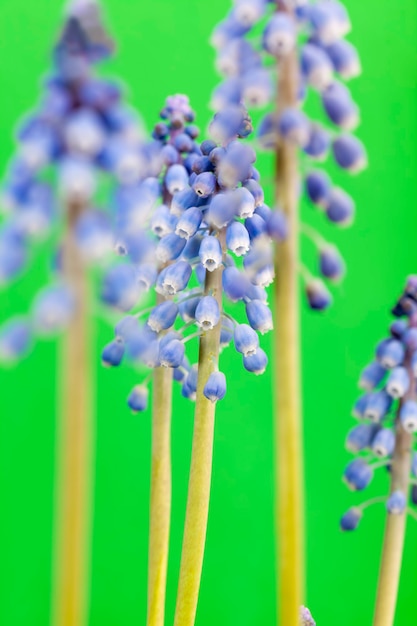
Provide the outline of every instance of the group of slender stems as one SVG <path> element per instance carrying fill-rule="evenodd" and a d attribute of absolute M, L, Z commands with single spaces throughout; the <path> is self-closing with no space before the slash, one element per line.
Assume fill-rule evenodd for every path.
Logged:
<path fill-rule="evenodd" d="M 274 422 L 275 442 L 275 501 L 278 623 L 287 626 L 299 626 L 299 610 L 305 599 L 304 554 L 303 440 L 301 410 L 299 293 L 298 277 L 299 257 L 299 229 L 298 202 L 299 172 L 296 147 L 286 142 L 277 145 L 274 184 L 276 201 L 287 216 L 289 237 L 276 248 L 273 296 L 275 321 L 273 386 L 275 398 Z M 63 342 L 62 361 L 62 400 L 57 453 L 58 475 L 56 490 L 57 513 L 52 626 L 82 626 L 86 623 L 89 573 L 89 555 L 94 456 L 94 413 L 90 364 L 90 328 L 88 312 L 89 291 L 87 273 L 74 239 L 74 224 L 85 207 L 75 201 L 67 205 L 67 233 L 63 248 L 63 273 L 76 295 L 78 307 Z M 210 374 L 217 368 L 220 348 L 220 323 L 213 330 L 203 333 L 199 339 L 199 368 L 188 497 L 174 626 L 194 626 L 203 561 L 210 495 L 215 417 L 215 405 L 204 397 L 203 388 Z M 171 435 L 173 375 L 171 369 L 158 367 L 153 375 L 151 480 L 147 626 L 164 626 L 171 509 Z M 393 626 L 405 530 L 406 519 L 404 515 L 388 515 L 375 617 L 374 626 Z M 280 61 L 276 111 L 297 105 L 298 61 L 296 50 Z M 392 464 L 392 489 L 407 489 L 410 466 L 411 437 L 398 425 L 396 447 Z M 206 273 L 205 294 L 214 295 L 222 307 L 222 268 Z"/>

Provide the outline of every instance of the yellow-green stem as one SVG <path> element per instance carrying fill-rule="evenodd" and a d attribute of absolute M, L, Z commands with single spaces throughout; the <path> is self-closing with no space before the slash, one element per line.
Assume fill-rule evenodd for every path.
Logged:
<path fill-rule="evenodd" d="M 214 329 L 205 333 L 200 340 L 198 372 L 198 381 L 195 412 L 192 455 L 181 563 L 174 626 L 193 626 L 195 621 L 203 562 L 210 495 L 215 414 L 215 404 L 204 397 L 203 390 L 210 375 L 217 369 L 219 356 L 221 321 Z M 221 310 L 222 276 L 222 267 L 210 273 L 207 272 L 205 293 L 215 295 Z"/>
<path fill-rule="evenodd" d="M 56 508 L 54 566 L 53 571 L 52 626 L 85 626 L 87 622 L 89 587 L 90 530 L 91 520 L 91 502 L 93 471 L 94 420 L 92 411 L 90 357 L 90 330 L 88 322 L 88 301 L 89 293 L 87 271 L 75 242 L 74 225 L 80 213 L 84 208 L 81 203 L 71 202 L 67 205 L 67 231 L 62 250 L 62 276 L 68 286 L 72 289 L 76 299 L 76 310 L 63 341 L 61 360 L 62 392 L 59 410 L 60 420 L 57 430 L 57 480 L 55 490 Z"/>
<path fill-rule="evenodd" d="M 288 142 L 279 142 L 276 158 L 276 200 L 287 216 L 289 234 L 287 240 L 277 246 L 275 255 L 276 275 L 274 294 L 275 333 L 274 338 L 275 370 L 275 469 L 276 481 L 275 514 L 276 526 L 278 622 L 281 626 L 299 626 L 299 610 L 304 598 L 304 505 L 303 482 L 303 441 L 301 407 L 300 348 L 298 279 L 299 248 L 298 181 L 297 148 Z M 280 61 L 279 72 L 277 111 L 296 105 L 298 85 L 298 63 L 296 50 Z"/>
<path fill-rule="evenodd" d="M 152 429 L 151 493 L 148 576 L 148 609 L 147 626 L 163 626 L 164 622 L 170 523 L 171 505 L 171 434 L 172 390 L 173 375 L 171 368 L 155 368 L 153 380 Z"/>
<path fill-rule="evenodd" d="M 394 622 L 399 584 L 406 526 L 407 512 L 400 514 L 387 513 L 387 517 L 377 593 L 374 621 L 374 626 L 393 626 Z M 390 492 L 402 491 L 408 500 L 409 483 L 411 468 L 412 435 L 405 431 L 397 416 L 396 431 L 396 442 L 391 465 L 391 479 Z M 410 391 L 404 399 L 415 399 L 414 389 Z M 410 379 L 414 380 L 411 369 L 409 366 Z"/>

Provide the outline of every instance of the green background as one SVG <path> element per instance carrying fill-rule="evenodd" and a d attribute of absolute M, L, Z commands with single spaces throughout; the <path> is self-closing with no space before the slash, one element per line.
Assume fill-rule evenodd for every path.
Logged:
<path fill-rule="evenodd" d="M 343 447 L 346 431 L 354 424 L 349 411 L 357 393 L 356 382 L 360 369 L 370 360 L 375 343 L 386 333 L 389 311 L 408 274 L 417 270 L 416 230 L 417 176 L 417 10 L 415 0 L 406 0 L 395 5 L 387 0 L 349 0 L 349 8 L 354 28 L 350 39 L 359 47 L 365 73 L 351 85 L 363 115 L 359 133 L 369 151 L 370 167 L 363 175 L 353 178 L 331 171 L 357 201 L 357 220 L 350 230 L 334 230 L 308 206 L 303 207 L 304 217 L 339 245 L 349 266 L 346 280 L 335 291 L 335 305 L 325 314 L 302 313 L 308 549 L 308 603 L 320 626 L 365 626 L 371 623 L 384 520 L 382 506 L 369 509 L 357 533 L 346 535 L 338 530 L 339 515 L 361 497 L 347 491 L 340 478 L 348 456 Z M 212 496 L 205 562 L 197 622 L 199 626 L 263 626 L 275 622 L 272 525 L 271 369 L 263 378 L 255 378 L 241 370 L 239 357 L 231 350 L 224 352 L 224 369 L 229 372 L 229 393 L 218 409 Z M 48 622 L 50 578 L 57 343 L 39 342 L 31 357 L 14 370 L 0 372 L 0 624 L 6 626 L 45 626 Z M 111 372 L 100 368 L 97 356 L 98 417 L 91 616 L 89 626 L 124 626 L 145 623 L 150 423 L 149 414 L 133 416 L 125 409 L 124 398 L 137 379 L 127 368 Z M 217 78 L 213 69 L 213 52 L 207 43 L 210 32 L 229 7 L 229 0 L 151 0 L 107 0 L 104 4 L 111 29 L 118 42 L 118 54 L 109 71 L 128 83 L 130 98 L 151 127 L 167 93 L 184 92 L 190 96 L 202 128 L 209 119 L 207 100 Z M 49 0 L 0 0 L 0 167 L 2 172 L 13 149 L 12 131 L 18 119 L 36 103 L 40 78 L 49 66 L 48 52 L 60 22 L 61 3 Z M 192 429 L 192 406 L 180 398 L 177 389 L 173 433 L 173 521 L 168 593 L 168 623 L 172 622 L 184 514 Z M 417 527 L 409 521 L 396 626 L 411 626 L 415 619 Z M 0 293 L 1 320 L 14 311 L 26 311 L 36 285 L 46 278 L 47 255 L 39 255 L 33 268 L 9 291 Z M 369 492 L 377 495 L 387 491 L 387 477 L 382 470 Z M 97 324 L 97 341 L 100 346 L 112 335 L 108 326 Z M 266 180 L 273 170 L 266 158 L 261 167 Z M 311 249 L 307 244 L 303 254 L 314 263 Z"/>

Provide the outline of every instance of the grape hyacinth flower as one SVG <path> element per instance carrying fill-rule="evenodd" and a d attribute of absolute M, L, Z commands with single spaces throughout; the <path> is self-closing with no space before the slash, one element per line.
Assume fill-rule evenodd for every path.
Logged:
<path fill-rule="evenodd" d="M 121 309 L 132 301 L 136 303 L 140 290 L 135 278 L 112 260 L 115 243 L 114 219 L 110 207 L 103 207 L 101 184 L 119 185 L 128 180 L 133 185 L 151 175 L 156 166 L 151 146 L 144 147 L 141 126 L 135 114 L 123 103 L 121 87 L 118 83 L 96 76 L 95 64 L 112 54 L 113 46 L 102 24 L 99 5 L 93 0 L 75 0 L 68 5 L 64 25 L 53 51 L 53 70 L 43 83 L 40 103 L 18 129 L 17 153 L 8 168 L 2 190 L 2 203 L 6 212 L 0 228 L 0 282 L 5 287 L 24 271 L 37 247 L 48 238 L 55 249 L 50 264 L 53 271 L 50 283 L 38 291 L 28 314 L 5 322 L 0 329 L 0 360 L 4 363 L 15 362 L 24 357 L 35 339 L 63 332 L 62 371 L 62 396 L 60 404 L 59 440 L 55 559 L 52 600 L 52 622 L 83 626 L 87 621 L 89 537 L 94 416 L 90 370 L 89 329 L 91 285 L 89 275 L 92 269 L 104 274 L 101 301 Z M 104 358 L 107 364 L 116 364 L 123 357 L 120 345 L 108 347 Z"/>
<path fill-rule="evenodd" d="M 408 280 L 403 294 L 392 312 L 398 319 L 391 324 L 389 336 L 377 345 L 373 360 L 362 372 L 358 385 L 366 392 L 355 404 L 354 415 L 360 422 L 349 433 L 346 443 L 347 449 L 358 456 L 345 469 L 345 480 L 352 489 L 363 490 L 371 483 L 375 469 L 386 465 L 390 471 L 390 493 L 388 497 L 377 497 L 348 510 L 341 519 L 341 529 L 353 532 L 358 526 L 365 508 L 376 502 L 384 502 L 387 510 L 387 520 L 376 603 L 374 626 L 393 626 L 394 620 L 405 532 L 407 512 L 417 518 L 416 512 L 406 506 L 414 485 L 416 452 L 413 435 L 417 430 L 417 407 L 416 372 L 413 368 L 417 352 L 417 295 L 415 288 L 417 277 L 411 276 Z M 411 494 L 409 504 L 415 504 Z"/>
<path fill-rule="evenodd" d="M 185 96 L 176 96 L 168 99 L 162 114 L 163 122 L 156 125 L 153 134 L 155 140 L 164 143 L 162 150 L 164 165 L 159 178 L 162 204 L 157 204 L 147 218 L 156 240 L 152 289 L 156 292 L 157 302 L 153 309 L 124 318 L 129 330 L 124 339 L 126 353 L 139 367 L 152 368 L 180 382 L 183 396 L 196 401 L 194 441 L 175 624 L 194 624 L 204 548 L 210 486 L 215 405 L 226 395 L 226 376 L 219 368 L 219 357 L 222 349 L 233 342 L 245 369 L 256 374 L 262 374 L 268 364 L 266 354 L 260 347 L 258 332 L 265 333 L 272 329 L 272 316 L 267 305 L 266 287 L 272 282 L 274 275 L 271 240 L 266 227 L 255 233 L 248 227 L 248 221 L 256 215 L 265 225 L 269 222 L 256 214 L 263 209 L 263 193 L 253 166 L 256 157 L 252 149 L 241 140 L 252 132 L 251 122 L 243 106 L 229 107 L 215 116 L 211 124 L 209 141 L 197 142 L 198 128 L 186 124 L 194 119 Z M 225 310 L 228 302 L 245 304 L 248 324 L 240 324 Z M 187 357 L 187 348 L 194 339 L 199 343 L 199 362 L 192 365 Z M 159 387 L 159 397 L 165 396 L 163 388 Z M 141 272 L 141 262 L 136 267 Z"/>
<path fill-rule="evenodd" d="M 344 39 L 351 27 L 347 10 L 338 0 L 305 0 L 301 2 L 282 0 L 234 0 L 232 9 L 212 33 L 212 44 L 216 51 L 216 68 L 224 79 L 212 94 L 212 108 L 220 112 L 226 107 L 244 104 L 249 108 L 265 109 L 256 133 L 259 146 L 276 154 L 273 214 L 286 221 L 287 239 L 275 249 L 277 279 L 274 286 L 275 325 L 280 331 L 274 347 L 277 376 L 273 386 L 276 397 L 276 432 L 277 544 L 281 546 L 277 553 L 279 610 L 278 622 L 290 626 L 297 626 L 304 592 L 302 460 L 302 425 L 300 401 L 298 276 L 302 279 L 308 304 L 311 309 L 322 312 L 333 300 L 326 284 L 340 280 L 344 273 L 344 262 L 336 247 L 322 237 L 317 230 L 306 224 L 299 225 L 300 190 L 305 188 L 307 199 L 332 223 L 342 228 L 353 221 L 355 209 L 354 201 L 344 190 L 334 185 L 320 165 L 330 156 L 336 165 L 352 175 L 362 170 L 367 162 L 365 147 L 352 133 L 359 124 L 359 111 L 345 83 L 362 71 L 355 47 Z M 299 233 L 307 237 L 316 248 L 317 268 L 322 276 L 316 277 L 300 262 Z M 303 109 L 309 98 L 319 98 L 324 120 L 312 120 Z"/>

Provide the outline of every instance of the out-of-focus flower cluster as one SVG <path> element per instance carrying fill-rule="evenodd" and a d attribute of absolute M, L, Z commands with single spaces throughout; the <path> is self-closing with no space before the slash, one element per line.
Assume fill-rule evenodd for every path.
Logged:
<path fill-rule="evenodd" d="M 360 172 L 367 164 L 366 152 L 362 144 L 352 133 L 360 123 L 359 111 L 345 82 L 359 75 L 361 68 L 358 54 L 353 45 L 344 39 L 351 27 L 349 16 L 344 6 L 336 0 L 279 0 L 234 0 L 232 10 L 213 32 L 212 43 L 217 52 L 216 68 L 226 78 L 215 90 L 212 97 L 212 106 L 217 112 L 228 106 L 243 103 L 249 108 L 274 108 L 264 115 L 257 130 L 258 142 L 266 150 L 275 150 L 283 142 L 288 142 L 298 147 L 307 164 L 303 168 L 306 195 L 316 208 L 324 212 L 329 220 L 339 226 L 346 226 L 353 221 L 355 206 L 353 199 L 342 189 L 334 185 L 326 172 L 312 165 L 316 162 L 324 162 L 330 153 L 338 166 L 350 173 Z M 318 248 L 320 274 L 332 282 L 344 274 L 344 263 L 337 249 L 309 228 L 304 231 Z M 297 58 L 298 101 L 285 108 L 280 107 L 277 90 L 280 72 L 286 60 L 295 53 Z M 315 280 L 305 271 L 307 295 L 311 308 L 324 309 L 330 302 L 330 295 L 320 279 Z M 328 125 L 311 119 L 302 110 L 310 90 L 317 92 Z"/>
<path fill-rule="evenodd" d="M 344 474 L 345 481 L 352 490 L 363 491 L 372 481 L 375 468 L 386 466 L 390 469 L 398 438 L 403 433 L 414 434 L 417 430 L 417 394 L 416 390 L 417 368 L 417 276 L 411 276 L 408 280 L 404 293 L 393 310 L 393 314 L 398 318 L 391 324 L 389 337 L 384 339 L 377 345 L 374 359 L 363 371 L 358 385 L 366 392 L 355 402 L 353 414 L 360 422 L 348 434 L 345 447 L 357 456 L 347 467 Z M 387 499 L 381 498 L 375 500 L 386 500 L 387 511 L 394 514 L 401 514 L 406 510 L 408 493 L 402 489 L 394 489 Z M 361 518 L 364 505 L 350 509 L 341 519 L 342 530 L 355 530 Z M 417 505 L 417 495 L 414 483 L 417 478 L 417 452 L 411 450 L 410 474 L 411 498 L 413 503 Z"/>
<path fill-rule="evenodd" d="M 17 361 L 26 351 L 33 337 L 58 332 L 67 325 L 77 304 L 68 286 L 60 273 L 60 251 L 68 228 L 74 229 L 76 243 L 85 263 L 105 269 L 111 261 L 115 244 L 113 217 L 108 205 L 108 185 L 137 186 L 141 180 L 158 170 L 152 145 L 145 144 L 140 122 L 135 114 L 123 104 L 121 87 L 115 82 L 96 77 L 94 65 L 111 55 L 113 45 L 102 27 L 98 5 L 92 0 L 78 0 L 70 4 L 64 27 L 53 53 L 54 71 L 44 82 L 41 101 L 37 108 L 20 126 L 17 136 L 17 153 L 8 168 L 2 191 L 1 203 L 4 219 L 0 227 L 0 286 L 7 286 L 23 272 L 30 262 L 36 245 L 49 237 L 53 237 L 54 249 L 52 265 L 55 271 L 51 284 L 39 292 L 34 301 L 30 315 L 9 321 L 2 328 L 2 361 Z M 68 225 L 70 204 L 75 203 L 80 209 L 76 223 Z"/>
<path fill-rule="evenodd" d="M 252 126 L 245 109 L 241 105 L 228 107 L 214 117 L 210 127 L 211 139 L 197 143 L 199 130 L 193 123 L 194 115 L 185 96 L 178 95 L 169 98 L 161 114 L 162 121 L 154 127 L 153 144 L 159 144 L 162 167 L 159 177 L 148 177 L 140 187 L 140 200 L 132 207 L 123 193 L 118 196 L 118 223 L 121 229 L 126 253 L 132 256 L 132 271 L 129 279 L 122 280 L 120 276 L 106 286 L 106 301 L 126 310 L 134 306 L 134 290 L 139 281 L 143 289 L 157 294 L 158 303 L 150 309 L 126 316 L 117 326 L 115 339 L 103 350 L 103 362 L 110 366 L 119 365 L 125 354 L 139 366 L 172 368 L 174 377 L 181 385 L 183 396 L 195 399 L 198 374 L 196 364 L 191 365 L 186 353 L 187 343 L 221 324 L 220 344 L 222 348 L 234 341 L 235 348 L 242 355 L 244 368 L 256 374 L 264 373 L 268 358 L 260 346 L 258 333 L 265 333 L 272 329 L 272 316 L 267 304 L 266 288 L 274 278 L 271 239 L 282 240 L 286 235 L 286 223 L 282 214 L 271 211 L 264 203 L 264 196 L 254 164 L 256 157 L 252 148 L 240 140 L 250 134 Z M 248 323 L 240 324 L 219 303 L 218 294 L 205 291 L 206 275 L 222 271 L 223 302 L 244 303 Z M 213 401 L 221 399 L 226 391 L 226 379 L 222 372 L 215 372 L 206 383 L 205 395 Z M 135 387 L 127 401 L 133 411 L 144 410 L 147 405 L 148 390 L 146 383 Z"/>

